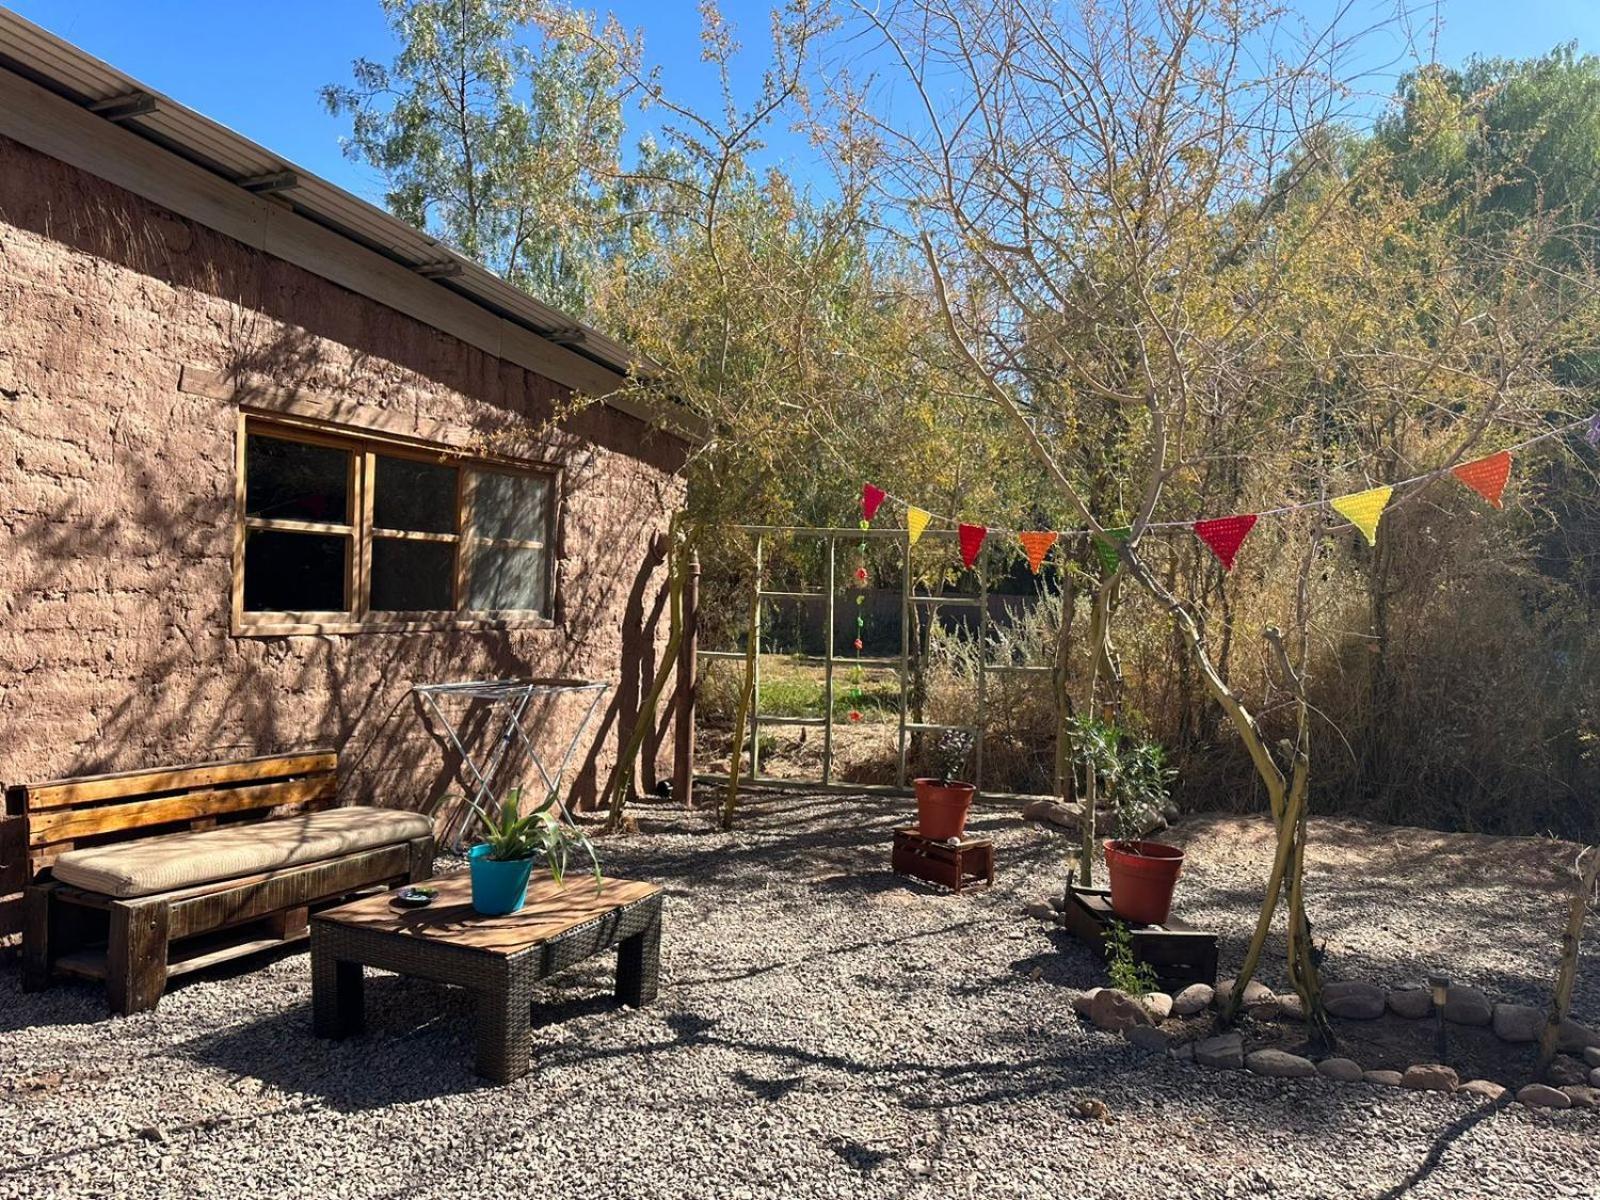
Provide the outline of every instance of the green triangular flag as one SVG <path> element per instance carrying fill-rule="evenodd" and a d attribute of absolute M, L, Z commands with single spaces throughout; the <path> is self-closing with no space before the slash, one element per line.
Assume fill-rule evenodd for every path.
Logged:
<path fill-rule="evenodd" d="M 1131 527 L 1106 528 L 1103 532 L 1104 536 L 1094 536 L 1093 541 L 1095 549 L 1105 574 L 1109 575 L 1115 572 L 1119 565 L 1118 544 L 1127 540 L 1131 532 Z"/>

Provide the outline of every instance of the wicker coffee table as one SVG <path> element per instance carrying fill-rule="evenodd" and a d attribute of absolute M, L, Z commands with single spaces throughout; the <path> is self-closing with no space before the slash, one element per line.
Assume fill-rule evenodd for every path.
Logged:
<path fill-rule="evenodd" d="M 440 893 L 428 908 L 401 907 L 391 891 L 317 913 L 310 919 L 314 1029 L 318 1036 L 343 1037 L 363 1030 L 363 966 L 465 987 L 477 996 L 476 1073 L 502 1083 L 526 1073 L 532 1045 L 530 1013 L 535 982 L 612 947 L 618 947 L 616 997 L 623 1005 L 642 1006 L 657 994 L 662 893 L 657 885 L 607 877 L 597 889 L 592 877 L 572 874 L 559 886 L 544 872 L 534 875 L 524 909 L 508 916 L 486 917 L 472 909 L 469 874 L 465 870 L 426 881 Z"/>

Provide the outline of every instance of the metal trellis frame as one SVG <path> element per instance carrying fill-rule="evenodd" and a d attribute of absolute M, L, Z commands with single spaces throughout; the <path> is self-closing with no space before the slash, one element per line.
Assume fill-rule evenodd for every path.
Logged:
<path fill-rule="evenodd" d="M 1052 675 L 1052 667 L 993 664 L 988 662 L 989 600 L 985 570 L 987 547 L 977 565 L 978 596 L 918 594 L 913 591 L 909 534 L 905 529 L 742 525 L 732 531 L 755 537 L 752 621 L 747 633 L 754 650 L 754 689 L 745 736 L 749 739 L 747 782 L 774 787 L 909 795 L 908 754 L 913 734 L 961 731 L 973 736 L 974 783 L 987 799 L 1026 800 L 1042 795 L 984 790 L 984 767 L 989 675 Z M 846 665 L 895 669 L 901 696 L 897 726 L 897 765 L 895 785 L 837 784 L 834 779 L 835 642 L 837 583 L 837 549 L 839 542 L 895 540 L 902 544 L 901 597 L 901 648 L 898 656 L 845 658 Z M 975 724 L 953 725 L 909 720 L 911 673 L 910 617 L 914 605 L 976 607 L 980 652 L 977 657 Z M 761 656 L 760 637 L 766 600 L 818 600 L 824 601 L 825 640 L 823 656 L 797 656 L 804 665 L 821 666 L 824 672 L 824 716 L 798 717 L 763 714 L 760 710 Z M 819 538 L 825 546 L 826 590 L 819 592 L 772 591 L 764 587 L 767 537 Z M 762 774 L 759 735 L 763 727 L 819 727 L 823 733 L 823 760 L 820 780 L 798 780 Z M 698 649 L 698 661 L 745 661 L 746 651 Z M 957 541 L 959 531 L 927 528 L 919 540 Z M 704 773 L 697 777 L 712 783 L 727 782 L 726 773 Z"/>

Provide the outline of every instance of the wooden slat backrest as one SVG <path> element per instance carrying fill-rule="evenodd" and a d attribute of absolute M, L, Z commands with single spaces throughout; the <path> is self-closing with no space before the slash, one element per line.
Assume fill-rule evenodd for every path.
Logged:
<path fill-rule="evenodd" d="M 329 772 L 337 769 L 336 751 L 316 751 L 125 772 L 14 786 L 7 794 L 22 793 L 26 811 L 32 812 L 111 800 L 125 800 L 163 793 Z"/>
<path fill-rule="evenodd" d="M 182 828 L 207 828 L 222 820 L 263 819 L 274 809 L 310 809 L 330 806 L 337 798 L 337 753 L 332 751 L 317 751 L 131 772 L 12 786 L 5 792 L 9 811 L 26 819 L 30 871 L 46 867 L 60 853 L 81 843 L 104 844 Z"/>

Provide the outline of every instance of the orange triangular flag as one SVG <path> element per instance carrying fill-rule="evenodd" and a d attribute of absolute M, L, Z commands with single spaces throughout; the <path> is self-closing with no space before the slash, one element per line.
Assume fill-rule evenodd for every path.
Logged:
<path fill-rule="evenodd" d="M 1507 482 L 1511 465 L 1511 455 L 1509 451 L 1502 451 L 1487 457 L 1457 466 L 1452 473 L 1464 484 L 1479 494 L 1496 508 L 1502 507 L 1501 497 Z"/>
<path fill-rule="evenodd" d="M 1059 533 L 1052 531 L 1019 532 L 1018 537 L 1025 550 L 1030 566 L 1035 574 L 1039 573 L 1045 558 L 1058 539 Z"/>

